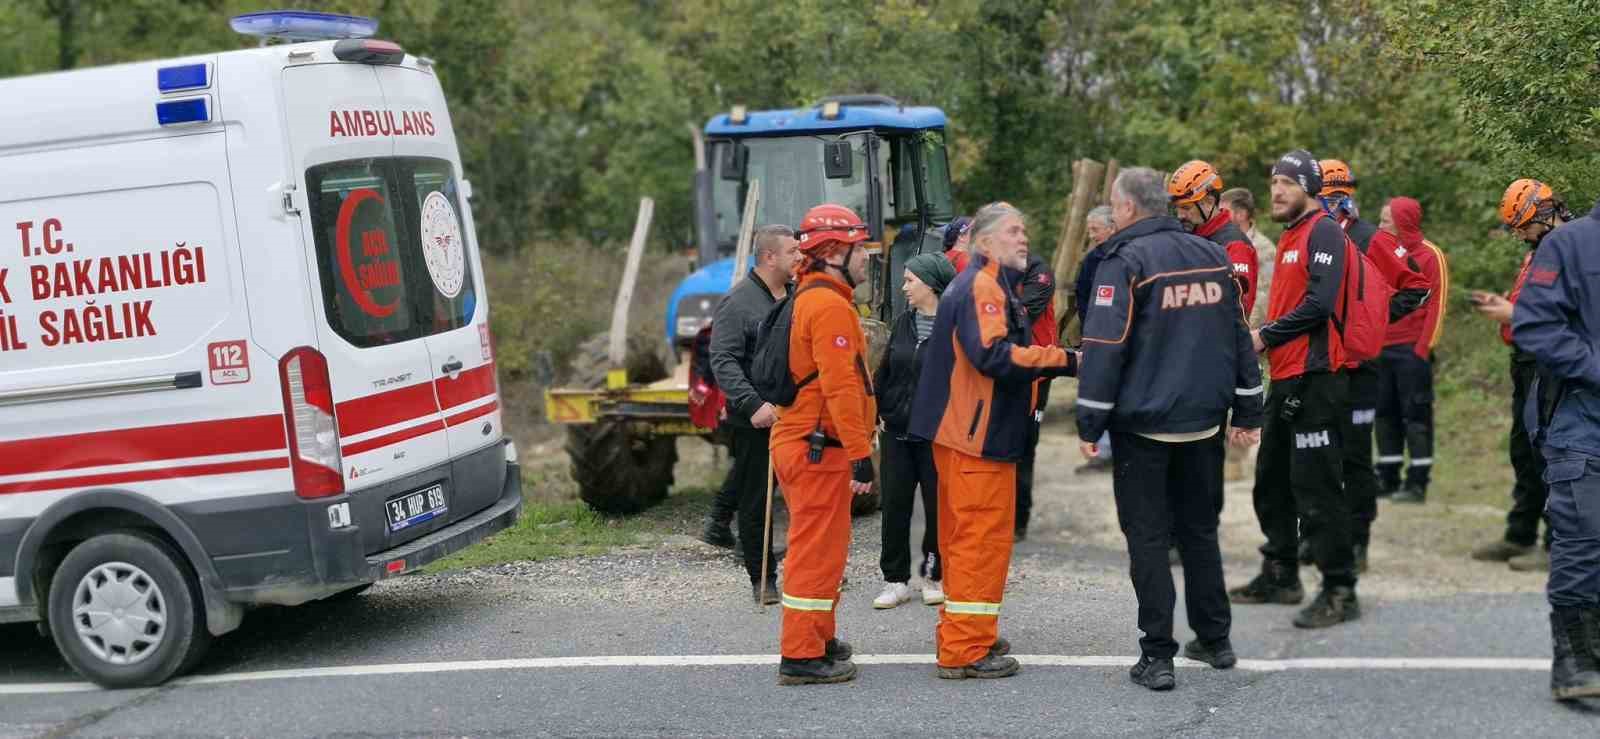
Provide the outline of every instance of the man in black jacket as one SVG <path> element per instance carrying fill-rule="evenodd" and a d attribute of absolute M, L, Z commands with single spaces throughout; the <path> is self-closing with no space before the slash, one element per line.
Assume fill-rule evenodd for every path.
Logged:
<path fill-rule="evenodd" d="M 1182 556 L 1188 619 L 1198 638 L 1185 646 L 1185 656 L 1225 670 L 1237 662 L 1230 642 L 1231 614 L 1223 578 L 1217 530 L 1223 492 L 1224 424 L 1233 442 L 1244 447 L 1258 440 L 1264 389 L 1229 258 L 1218 244 L 1186 232 L 1177 220 L 1166 215 L 1168 198 L 1162 175 L 1139 166 L 1121 171 L 1112 188 L 1112 209 L 1120 230 L 1108 240 L 1106 255 L 1096 271 L 1085 328 L 1077 410 L 1082 452 L 1092 458 L 1099 435 L 1109 427 L 1117 454 L 1113 481 L 1119 521 L 1128 543 L 1133 583 L 1137 594 L 1141 657 L 1130 673 L 1135 682 L 1153 690 L 1171 690 L 1175 684 L 1173 661 L 1178 646 L 1172 635 L 1175 591 L 1168 559 L 1168 543 L 1174 539 Z"/>
<path fill-rule="evenodd" d="M 777 418 L 776 407 L 758 396 L 748 375 L 755 351 L 756 329 L 776 301 L 788 293 L 798 258 L 797 240 L 789 227 L 768 225 L 756 230 L 753 243 L 754 269 L 721 299 L 714 313 L 709 362 L 718 385 L 725 394 L 733 464 L 726 482 L 715 504 L 703 539 L 712 544 L 728 541 L 727 510 L 737 508 L 740 547 L 754 591 L 759 591 L 767 483 L 769 433 Z M 774 575 L 777 564 L 768 544 L 768 591 L 753 593 L 758 602 L 772 605 L 780 601 Z"/>

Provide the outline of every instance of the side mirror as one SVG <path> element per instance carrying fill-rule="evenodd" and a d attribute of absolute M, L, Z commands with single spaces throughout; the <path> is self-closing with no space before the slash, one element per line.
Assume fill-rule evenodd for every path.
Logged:
<path fill-rule="evenodd" d="M 721 180 L 742 181 L 745 177 L 747 167 L 748 153 L 747 147 L 740 142 L 735 141 L 722 148 L 722 155 L 719 168 Z"/>
<path fill-rule="evenodd" d="M 829 179 L 849 179 L 853 177 L 853 157 L 849 141 L 831 141 L 824 144 L 824 155 L 825 177 Z"/>

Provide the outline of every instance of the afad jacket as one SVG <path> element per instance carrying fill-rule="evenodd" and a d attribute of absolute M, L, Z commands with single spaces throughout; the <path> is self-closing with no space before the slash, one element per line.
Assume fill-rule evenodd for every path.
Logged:
<path fill-rule="evenodd" d="M 1538 361 L 1538 386 L 1523 413 L 1532 437 L 1547 450 L 1556 449 L 1600 457 L 1600 351 L 1600 295 L 1594 288 L 1596 274 L 1600 274 L 1600 202 L 1588 215 L 1557 227 L 1545 237 L 1535 252 L 1513 312 L 1512 334 L 1515 345 Z M 1549 466 L 1544 479 L 1550 483 L 1574 480 L 1585 473 L 1582 460 Z"/>
<path fill-rule="evenodd" d="M 1129 433 L 1191 433 L 1222 425 L 1233 411 L 1232 426 L 1251 429 L 1261 425 L 1264 396 L 1260 370 L 1242 307 L 1230 258 L 1219 245 L 1185 231 L 1176 219 L 1164 216 L 1140 220 L 1112 236 L 1094 279 L 1094 291 L 1085 326 L 1077 408 L 1079 437 L 1094 442 L 1107 429 Z"/>
<path fill-rule="evenodd" d="M 1034 382 L 1039 377 L 1074 376 L 1077 368 L 1076 355 L 1056 346 L 1031 346 L 1031 328 L 1024 307 L 1003 269 L 982 255 L 973 254 L 966 269 L 944 290 L 929 340 L 928 338 L 908 435 L 973 456 L 1002 461 L 1017 461 L 1025 455 L 1034 401 Z"/>
<path fill-rule="evenodd" d="M 789 360 L 791 377 L 797 382 L 815 373 L 817 377 L 800 388 L 793 404 L 780 409 L 778 422 L 773 427 L 770 443 L 771 449 L 797 442 L 803 443 L 816 428 L 843 447 L 845 457 L 824 456 L 823 466 L 834 464 L 829 459 L 838 459 L 837 468 L 844 469 L 852 461 L 870 458 L 877 412 L 874 390 L 866 361 L 867 344 L 851 299 L 853 290 L 837 277 L 815 271 L 804 275 L 795 296 L 790 334 Z M 805 289 L 815 284 L 823 285 L 817 289 Z"/>
<path fill-rule="evenodd" d="M 1449 286 L 1448 266 L 1442 250 L 1424 237 L 1421 227 L 1422 213 L 1420 205 L 1415 199 L 1398 196 L 1390 201 L 1391 214 L 1399 234 L 1398 241 L 1408 257 L 1414 259 L 1427 281 L 1430 293 L 1438 298 L 1429 301 L 1419 310 L 1391 323 L 1385 338 L 1385 346 L 1409 345 L 1418 357 L 1428 359 L 1441 336 Z"/>

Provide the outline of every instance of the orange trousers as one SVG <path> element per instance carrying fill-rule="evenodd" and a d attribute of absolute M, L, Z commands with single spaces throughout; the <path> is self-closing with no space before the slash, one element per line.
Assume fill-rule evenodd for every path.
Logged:
<path fill-rule="evenodd" d="M 941 609 L 936 635 L 938 665 L 957 668 L 982 660 L 998 638 L 998 621 L 1012 552 L 1016 509 L 1016 463 L 987 460 L 935 444 L 933 450 L 938 476 L 938 531 L 947 601 Z"/>
<path fill-rule="evenodd" d="M 851 470 L 842 448 L 825 448 L 821 463 L 812 464 L 807 458 L 808 446 L 804 441 L 779 445 L 772 449 L 774 467 L 789 511 L 788 544 L 782 588 L 781 656 L 792 659 L 811 659 L 823 656 L 826 642 L 836 636 L 835 612 L 850 542 Z"/>

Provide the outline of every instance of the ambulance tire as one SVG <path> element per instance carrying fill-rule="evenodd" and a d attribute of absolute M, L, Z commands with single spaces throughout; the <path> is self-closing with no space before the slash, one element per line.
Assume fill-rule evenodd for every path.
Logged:
<path fill-rule="evenodd" d="M 73 548 L 53 574 L 48 597 L 48 619 L 54 643 L 68 664 L 89 680 L 107 688 L 151 687 L 160 684 L 198 663 L 213 639 L 206 627 L 202 593 L 195 572 L 182 555 L 164 541 L 145 532 L 129 529 L 94 536 Z M 91 583 L 91 574 L 127 578 L 128 591 L 142 595 L 141 607 L 149 611 L 152 604 L 165 618 L 164 631 L 154 643 L 139 648 L 145 653 L 130 664 L 116 664 L 94 653 L 76 629 L 73 613 L 75 602 Z"/>
<path fill-rule="evenodd" d="M 664 501 L 674 481 L 673 469 L 677 460 L 676 438 L 671 436 L 651 436 L 640 432 L 626 420 L 608 419 L 591 424 L 569 426 L 566 447 L 571 463 L 571 474 L 579 489 L 579 497 L 595 511 L 610 515 L 627 515 L 641 512 Z M 573 385 L 589 388 L 604 388 L 609 364 L 608 354 L 609 336 L 604 332 L 583 343 L 571 365 Z M 632 337 L 628 343 L 626 366 L 630 383 L 642 385 L 669 377 L 664 363 L 645 341 Z"/>

